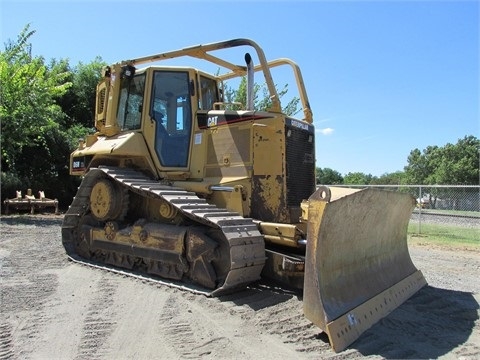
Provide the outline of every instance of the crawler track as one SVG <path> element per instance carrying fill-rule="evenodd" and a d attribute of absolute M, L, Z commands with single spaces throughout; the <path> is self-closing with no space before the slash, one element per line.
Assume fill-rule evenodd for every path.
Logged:
<path fill-rule="evenodd" d="M 98 168 L 92 168 L 86 175 L 69 209 L 65 215 L 62 227 L 62 241 L 69 258 L 74 261 L 136 277 L 140 277 L 152 281 L 193 291 L 215 296 L 230 292 L 238 288 L 242 288 L 259 279 L 265 260 L 264 240 L 253 221 L 238 214 L 207 203 L 205 199 L 199 198 L 195 193 L 161 184 L 139 172 L 129 169 L 103 166 Z M 168 280 L 164 280 L 134 271 L 119 270 L 104 264 L 100 264 L 84 259 L 77 254 L 76 247 L 78 242 L 83 217 L 89 213 L 90 193 L 97 179 L 106 176 L 120 184 L 125 188 L 144 197 L 157 198 L 167 201 L 185 217 L 198 224 L 220 230 L 223 234 L 223 241 L 227 243 L 229 247 L 230 258 L 225 281 L 213 290 L 199 288 L 196 284 L 184 283 Z"/>

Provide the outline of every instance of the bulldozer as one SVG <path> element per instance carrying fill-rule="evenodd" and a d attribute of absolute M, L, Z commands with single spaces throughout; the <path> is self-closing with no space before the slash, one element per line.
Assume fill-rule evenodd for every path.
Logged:
<path fill-rule="evenodd" d="M 301 293 L 305 317 L 327 334 L 334 352 L 342 351 L 370 327 L 417 292 L 427 282 L 411 260 L 407 245 L 407 226 L 416 201 L 409 195 L 392 191 L 316 186 L 315 132 L 312 113 L 300 68 L 294 61 L 284 58 L 268 61 L 261 47 L 251 39 L 235 39 L 195 46 L 119 62 L 104 68 L 96 90 L 95 119 L 96 132 L 81 139 L 70 157 L 70 174 L 83 178 L 62 223 L 62 243 L 70 260 L 110 270 L 118 269 L 134 276 L 140 275 L 161 283 L 209 296 L 219 296 L 244 289 L 261 279 L 268 279 Z M 280 66 L 293 72 L 303 115 L 296 118 L 283 113 L 271 70 Z M 268 110 L 254 109 L 254 76 L 261 73 L 269 93 Z M 246 79 L 246 100 L 243 104 L 227 102 L 225 82 Z M 197 67 L 165 65 L 185 58 L 217 68 L 216 72 L 201 70 Z M 235 56 L 243 58 L 241 62 L 229 60 Z"/>

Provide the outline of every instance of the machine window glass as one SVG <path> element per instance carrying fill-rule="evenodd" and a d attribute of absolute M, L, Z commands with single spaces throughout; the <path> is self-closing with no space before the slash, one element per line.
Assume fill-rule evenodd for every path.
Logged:
<path fill-rule="evenodd" d="M 168 167 L 186 167 L 188 162 L 191 128 L 192 121 L 191 116 L 191 102 L 189 92 L 189 79 L 188 72 L 155 71 L 153 78 L 152 99 L 150 107 L 150 115 L 156 126 L 155 149 L 162 165 Z"/>
<path fill-rule="evenodd" d="M 217 84 L 216 80 L 211 78 L 203 77 L 205 76 L 200 76 L 200 86 L 201 96 L 199 100 L 199 110 L 212 110 L 214 103 L 219 101 L 218 97 Z"/>
<path fill-rule="evenodd" d="M 121 89 L 117 115 L 117 120 L 119 125 L 122 130 L 132 130 L 139 129 L 141 125 L 141 119 L 143 103 L 145 82 L 145 74 L 140 74 L 135 76 L 132 80 L 124 79 L 121 80 Z"/>

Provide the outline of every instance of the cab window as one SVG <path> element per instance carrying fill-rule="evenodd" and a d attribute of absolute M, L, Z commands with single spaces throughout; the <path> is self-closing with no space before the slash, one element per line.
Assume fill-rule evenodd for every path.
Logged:
<path fill-rule="evenodd" d="M 188 164 L 191 128 L 191 102 L 189 90 L 189 79 L 188 72 L 172 71 L 155 71 L 153 76 L 152 93 L 152 98 L 150 106 L 150 117 L 155 123 L 155 150 L 159 158 L 162 165 L 166 167 L 186 167 Z"/>
<path fill-rule="evenodd" d="M 198 106 L 200 110 L 212 110 L 214 102 L 219 102 L 217 86 L 217 83 L 215 79 L 208 78 L 200 75 L 200 93 L 201 95 L 199 99 L 199 104 Z"/>
<path fill-rule="evenodd" d="M 117 117 L 117 122 L 122 130 L 131 130 L 140 129 L 141 123 L 141 117 L 144 97 L 145 77 L 144 73 L 143 74 L 135 75 L 133 79 L 121 79 L 121 85 L 120 98 L 118 106 Z"/>

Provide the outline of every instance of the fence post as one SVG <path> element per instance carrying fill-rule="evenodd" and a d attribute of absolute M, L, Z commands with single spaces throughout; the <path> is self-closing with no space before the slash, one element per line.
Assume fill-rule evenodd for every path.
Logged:
<path fill-rule="evenodd" d="M 419 208 L 419 212 L 418 217 L 419 217 L 418 228 L 418 234 L 421 234 L 421 228 L 422 210 L 422 186 L 419 186 L 419 198 L 420 206 L 417 208 Z"/>

